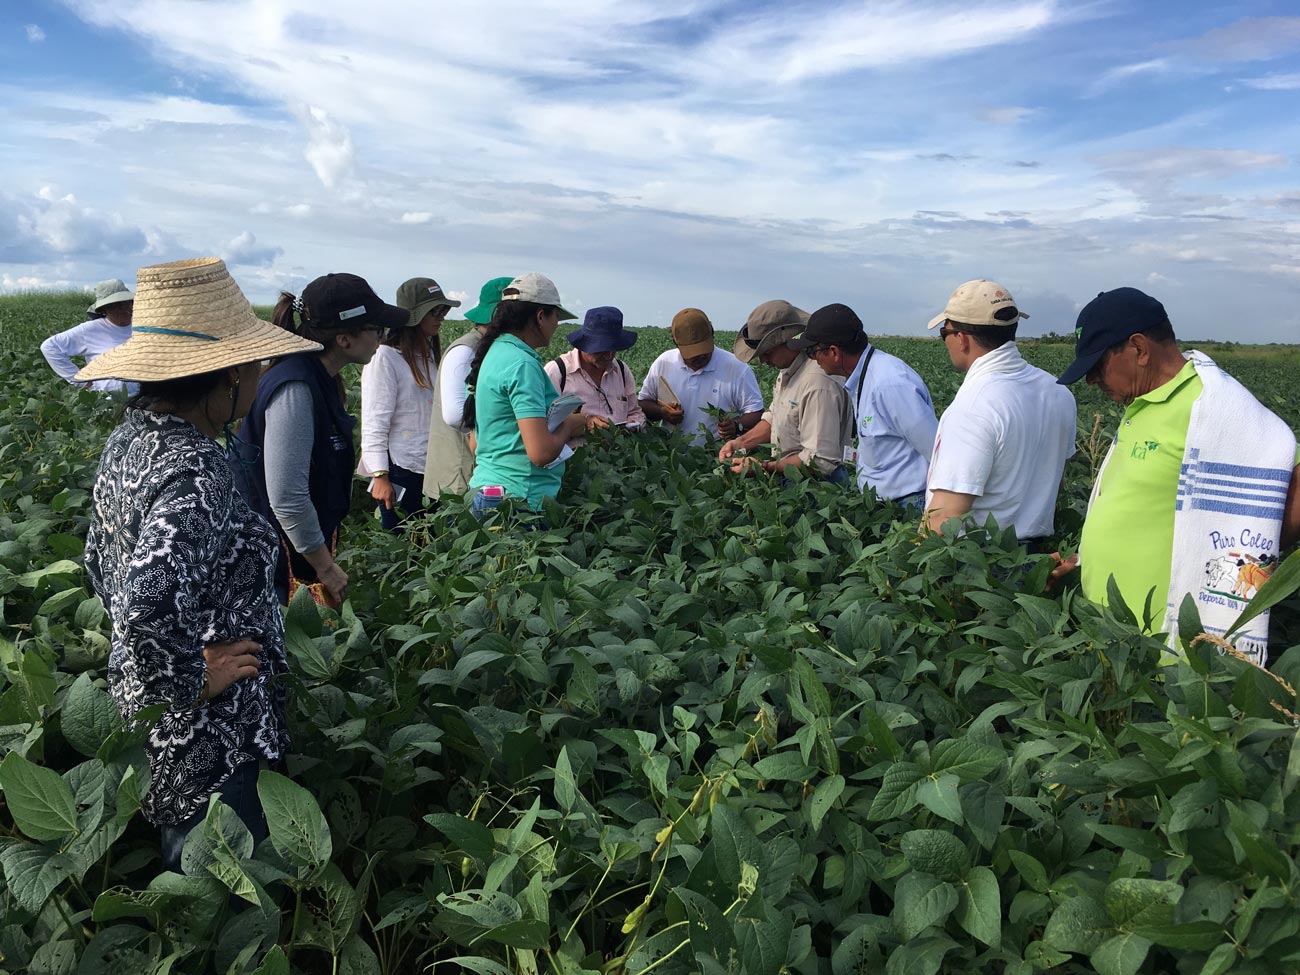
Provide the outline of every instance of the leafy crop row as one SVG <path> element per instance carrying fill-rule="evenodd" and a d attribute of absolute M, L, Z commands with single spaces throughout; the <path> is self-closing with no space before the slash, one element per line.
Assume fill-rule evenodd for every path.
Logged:
<path fill-rule="evenodd" d="M 517 534 L 481 527 L 455 505 L 398 540 L 357 515 L 344 559 L 356 591 L 341 616 L 298 601 L 287 613 L 295 747 L 285 776 L 266 771 L 259 784 L 272 834 L 259 848 L 219 803 L 186 847 L 183 874 L 159 874 L 156 834 L 137 812 L 147 781 L 137 730 L 123 728 L 103 686 L 107 625 L 78 568 L 97 448 L 120 406 L 46 382 L 29 358 L 30 378 L 7 394 L 0 435 L 10 454 L 0 473 L 0 872 L 0 969 L 12 972 L 559 972 L 934 973 L 939 971 L 1273 973 L 1300 969 L 1300 753 L 1290 686 L 1200 643 L 1182 666 L 1158 669 L 1159 643 L 1140 634 L 1124 607 L 1102 612 L 1076 595 L 1039 596 L 1047 567 L 1002 533 L 920 539 L 902 512 L 817 483 L 772 484 L 724 477 L 708 457 L 658 435 L 596 443 L 572 462 L 551 532 Z M 1300 679 L 1300 649 L 1274 662 L 1283 681 Z M 1061 504 L 1066 531 L 1077 524 L 1077 488 Z M 1281 606 L 1277 627 L 1291 644 L 1296 614 Z"/>

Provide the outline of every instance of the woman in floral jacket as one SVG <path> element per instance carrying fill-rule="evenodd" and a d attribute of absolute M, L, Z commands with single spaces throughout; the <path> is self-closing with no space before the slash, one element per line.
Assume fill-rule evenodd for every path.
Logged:
<path fill-rule="evenodd" d="M 198 259 L 140 269 L 132 338 L 81 369 L 78 380 L 109 378 L 138 382 L 141 388 L 105 445 L 94 487 L 94 513 L 86 544 L 85 568 L 113 623 L 108 686 L 125 719 L 159 703 L 165 708 L 146 739 L 152 781 L 142 807 L 147 818 L 161 828 L 164 863 L 177 871 L 186 836 L 204 817 L 215 793 L 239 814 L 257 841 L 268 833 L 255 786 L 259 768 L 280 759 L 288 745 L 282 679 L 287 670 L 282 620 L 272 581 L 278 545 L 276 531 L 235 491 L 232 472 L 218 437 L 248 410 L 257 388 L 260 360 L 320 347 L 259 320 L 219 259 Z"/>

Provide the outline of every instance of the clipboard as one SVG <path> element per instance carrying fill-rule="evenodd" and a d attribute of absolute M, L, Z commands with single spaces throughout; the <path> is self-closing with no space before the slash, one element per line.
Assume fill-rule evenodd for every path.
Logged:
<path fill-rule="evenodd" d="M 660 403 L 664 405 L 681 407 L 681 403 L 679 398 L 666 379 L 661 376 L 658 380 L 660 392 L 657 398 Z"/>

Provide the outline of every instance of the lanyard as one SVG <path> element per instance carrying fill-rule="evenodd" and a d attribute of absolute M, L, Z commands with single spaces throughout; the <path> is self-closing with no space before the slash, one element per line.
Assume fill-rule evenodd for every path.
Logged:
<path fill-rule="evenodd" d="M 873 345 L 869 350 L 863 366 L 861 379 L 855 405 L 855 421 L 859 419 L 861 414 L 861 399 L 866 383 L 867 372 L 873 355 L 876 350 Z"/>

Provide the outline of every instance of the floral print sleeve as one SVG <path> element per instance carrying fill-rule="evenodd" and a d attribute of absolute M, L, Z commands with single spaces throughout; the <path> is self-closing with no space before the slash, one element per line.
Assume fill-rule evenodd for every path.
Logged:
<path fill-rule="evenodd" d="M 146 740 L 153 780 L 144 804 L 145 815 L 155 823 L 179 823 L 198 811 L 241 762 L 280 758 L 289 743 L 285 730 L 283 677 L 287 671 L 282 621 L 272 582 L 277 542 L 273 528 L 237 493 L 226 457 L 218 445 L 178 417 L 132 409 L 106 443 L 94 489 L 94 513 L 86 544 L 86 569 L 111 618 L 113 628 L 108 671 L 110 692 L 126 718 L 157 702 L 169 706 Z M 204 645 L 246 637 L 263 644 L 261 670 L 256 678 L 241 680 L 207 703 L 198 701 L 205 680 Z"/>

